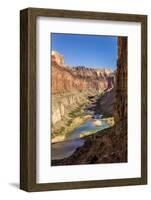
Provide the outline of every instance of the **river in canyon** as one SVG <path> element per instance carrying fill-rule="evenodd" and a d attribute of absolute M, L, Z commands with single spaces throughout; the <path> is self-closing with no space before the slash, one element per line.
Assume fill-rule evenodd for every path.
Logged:
<path fill-rule="evenodd" d="M 66 158 L 72 155 L 77 148 L 82 146 L 83 145 L 85 141 L 85 137 L 88 135 L 94 134 L 97 132 L 110 127 L 113 125 L 113 118 L 104 118 L 103 115 L 99 114 L 96 114 L 88 109 L 85 110 L 85 115 L 91 115 L 91 118 L 90 118 L 78 127 L 74 129 L 71 133 L 68 134 L 65 141 L 55 143 L 51 144 L 51 160 L 56 160 Z M 100 133 L 101 135 L 101 132 Z"/>

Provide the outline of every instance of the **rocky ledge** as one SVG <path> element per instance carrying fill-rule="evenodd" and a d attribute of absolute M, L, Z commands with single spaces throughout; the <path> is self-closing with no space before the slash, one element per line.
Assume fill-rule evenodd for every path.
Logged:
<path fill-rule="evenodd" d="M 89 164 L 110 163 L 116 163 L 127 162 L 127 121 L 128 120 L 124 119 L 118 123 L 118 130 L 121 134 L 116 136 L 115 131 L 116 133 L 115 127 L 109 128 L 95 134 L 85 137 L 85 142 L 83 146 L 78 148 L 77 149 L 70 157 L 59 160 L 52 160 L 52 166 L 65 165 Z"/>

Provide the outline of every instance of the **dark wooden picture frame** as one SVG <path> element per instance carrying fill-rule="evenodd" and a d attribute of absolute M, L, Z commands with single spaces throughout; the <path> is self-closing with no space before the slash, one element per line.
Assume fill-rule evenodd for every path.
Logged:
<path fill-rule="evenodd" d="M 32 192 L 33 191 L 60 190 L 69 189 L 92 188 L 115 186 L 136 185 L 147 184 L 147 16 L 145 15 L 125 14 L 109 13 L 95 12 L 64 10 L 45 9 L 35 8 L 28 8 L 20 11 L 20 17 L 20 188 L 23 190 Z M 101 20 L 136 22 L 141 22 L 141 178 L 127 178 L 123 179 L 101 180 L 80 181 L 76 182 L 45 183 L 36 184 L 36 20 L 37 16 L 54 17 L 84 19 L 97 20 Z"/>

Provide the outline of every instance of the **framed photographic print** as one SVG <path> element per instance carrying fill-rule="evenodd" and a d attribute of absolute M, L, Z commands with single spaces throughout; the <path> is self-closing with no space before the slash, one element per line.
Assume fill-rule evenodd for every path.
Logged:
<path fill-rule="evenodd" d="M 147 184 L 147 15 L 109 13 L 81 11 L 28 8 L 20 11 L 20 101 L 20 188 L 26 191 L 37 191 L 71 189 L 116 186 Z"/>

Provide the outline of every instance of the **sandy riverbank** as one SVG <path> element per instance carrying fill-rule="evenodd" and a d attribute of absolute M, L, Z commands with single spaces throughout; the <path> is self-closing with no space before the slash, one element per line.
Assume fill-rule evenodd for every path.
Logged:
<path fill-rule="evenodd" d="M 91 115 L 87 115 L 83 116 L 80 116 L 73 119 L 69 126 L 66 126 L 64 130 L 63 129 L 62 133 L 52 138 L 51 139 L 51 143 L 61 142 L 66 140 L 67 134 L 71 134 L 69 133 L 71 132 L 76 128 L 82 124 L 86 121 L 91 118 Z"/>

